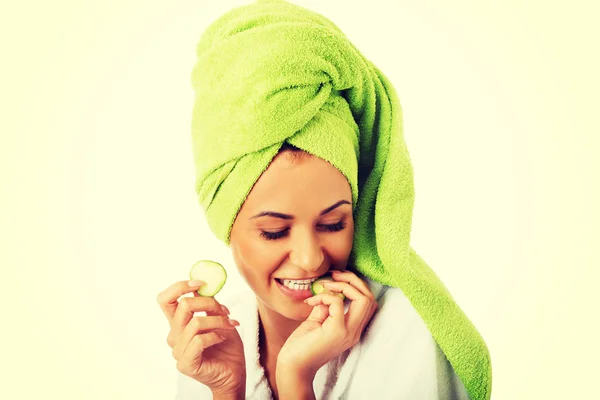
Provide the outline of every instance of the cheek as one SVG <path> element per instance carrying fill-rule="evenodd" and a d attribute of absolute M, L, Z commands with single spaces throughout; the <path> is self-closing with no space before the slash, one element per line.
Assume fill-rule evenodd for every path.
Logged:
<path fill-rule="evenodd" d="M 255 240 L 246 240 L 237 244 L 234 253 L 234 257 L 241 274 L 245 277 L 248 283 L 259 281 L 264 281 L 265 277 L 273 273 L 279 266 L 284 255 L 282 251 L 278 250 L 279 246 L 268 243 L 264 240 L 259 238 Z"/>
<path fill-rule="evenodd" d="M 329 256 L 335 264 L 342 264 L 347 262 L 351 252 L 353 244 L 353 230 L 351 226 L 350 226 L 330 240 L 327 245 L 327 252 Z"/>
<path fill-rule="evenodd" d="M 342 257 L 346 260 L 348 259 L 351 252 L 353 246 L 354 232 L 354 226 L 352 221 L 344 231 L 346 235 L 343 235 L 342 242 L 340 245 L 340 252 L 342 253 Z"/>

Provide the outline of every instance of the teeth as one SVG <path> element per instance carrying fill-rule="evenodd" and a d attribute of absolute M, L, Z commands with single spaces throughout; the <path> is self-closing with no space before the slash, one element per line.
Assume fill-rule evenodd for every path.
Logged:
<path fill-rule="evenodd" d="M 308 284 L 302 285 L 290 284 L 286 284 L 285 286 L 291 289 L 296 290 L 307 290 L 309 289 L 309 285 Z"/>
<path fill-rule="evenodd" d="M 310 284 L 316 280 L 318 278 L 313 278 L 315 279 L 305 280 L 283 280 L 283 284 L 287 287 L 294 290 L 308 290 L 310 286 Z"/>
<path fill-rule="evenodd" d="M 314 279 L 304 280 L 283 280 L 284 284 L 294 283 L 295 284 L 309 284 L 315 281 L 318 278 L 312 278 Z"/>

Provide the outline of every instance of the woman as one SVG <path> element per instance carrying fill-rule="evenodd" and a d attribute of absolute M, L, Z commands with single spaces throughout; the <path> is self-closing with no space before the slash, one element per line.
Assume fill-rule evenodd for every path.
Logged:
<path fill-rule="evenodd" d="M 168 341 L 180 373 L 178 399 L 214 398 L 347 399 L 489 399 L 491 391 L 491 369 L 486 344 L 431 269 L 409 245 L 414 192 L 410 159 L 403 139 L 400 105 L 392 85 L 348 40 L 332 22 L 311 11 L 280 0 L 265 0 L 229 11 L 207 29 L 197 47 L 198 59 L 191 78 L 196 92 L 192 129 L 197 180 L 196 191 L 212 231 L 231 248 L 236 265 L 252 292 L 240 294 L 223 308 L 214 298 L 178 298 L 199 288 L 180 281 L 159 294 L 158 300 L 171 325 Z M 309 298 L 302 283 L 331 271 L 338 271 L 328 292 Z M 292 290 L 284 288 L 288 280 L 302 280 Z M 192 317 L 197 311 L 206 311 L 206 317 Z M 345 294 L 346 305 L 334 292 Z M 228 314 L 240 320 L 230 324 Z"/>

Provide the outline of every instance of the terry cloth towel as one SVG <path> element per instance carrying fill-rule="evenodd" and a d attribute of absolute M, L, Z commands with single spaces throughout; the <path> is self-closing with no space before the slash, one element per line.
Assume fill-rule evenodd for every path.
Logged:
<path fill-rule="evenodd" d="M 317 371 L 312 384 L 316 400 L 363 400 L 367 399 L 384 400 L 469 400 L 468 393 L 421 318 L 400 289 L 384 286 L 361 275 L 375 297 L 379 307 L 357 344 L 332 359 Z M 259 317 L 256 295 L 250 290 L 243 290 L 223 302 L 231 311 L 231 317 L 241 322 L 237 328 L 243 342 L 246 365 L 246 400 L 264 400 L 273 399 L 273 394 L 260 361 L 259 340 Z M 177 373 L 177 394 L 174 400 L 212 399 L 212 392 L 208 387 L 183 374 Z"/>
<path fill-rule="evenodd" d="M 474 400 L 489 399 L 491 392 L 491 361 L 485 342 L 435 273 L 410 245 L 414 190 L 412 165 L 403 135 L 401 106 L 393 86 L 380 70 L 361 54 L 335 24 L 326 18 L 307 9 L 282 0 L 261 0 L 231 10 L 212 23 L 203 34 L 197 47 L 197 61 L 191 75 L 195 96 L 192 120 L 192 141 L 196 172 L 196 192 L 210 228 L 218 238 L 228 244 L 230 231 L 237 214 L 253 185 L 275 156 L 283 143 L 287 142 L 331 163 L 347 178 L 352 191 L 355 226 L 355 235 L 349 266 L 376 282 L 401 289 L 424 321 Z"/>

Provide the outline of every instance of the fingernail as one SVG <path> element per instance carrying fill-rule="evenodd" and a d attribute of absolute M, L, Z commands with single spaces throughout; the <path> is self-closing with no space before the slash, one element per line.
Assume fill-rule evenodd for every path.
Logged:
<path fill-rule="evenodd" d="M 226 306 L 222 305 L 221 306 L 222 311 L 226 314 L 230 314 L 230 312 Z"/>
<path fill-rule="evenodd" d="M 190 287 L 196 287 L 201 286 L 205 284 L 205 282 L 198 280 L 191 280 L 187 282 Z"/>
<path fill-rule="evenodd" d="M 238 321 L 230 319 L 228 319 L 228 322 L 233 326 L 238 326 L 241 324 Z"/>

